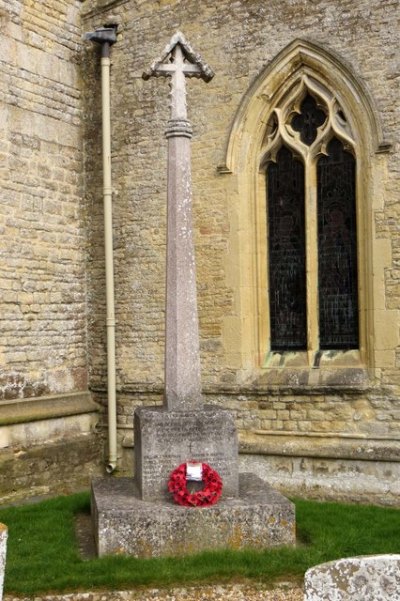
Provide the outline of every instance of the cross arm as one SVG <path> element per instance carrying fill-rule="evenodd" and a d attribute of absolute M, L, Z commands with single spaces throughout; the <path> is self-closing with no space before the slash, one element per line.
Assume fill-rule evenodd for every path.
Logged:
<path fill-rule="evenodd" d="M 180 45 L 185 61 L 182 71 L 186 76 L 200 78 L 208 83 L 214 76 L 214 72 L 203 60 L 200 55 L 194 51 L 181 32 L 177 32 L 172 37 L 160 57 L 153 62 L 149 69 L 144 72 L 142 78 L 146 80 L 153 76 L 158 77 L 172 75 L 176 70 L 174 63 L 168 62 L 176 46 Z"/>
<path fill-rule="evenodd" d="M 172 75 L 176 70 L 176 66 L 172 63 L 167 64 L 165 63 L 161 64 L 159 63 L 153 68 L 151 73 L 147 72 L 143 73 L 143 79 L 147 80 L 152 76 L 159 77 Z M 189 63 L 185 63 L 181 71 L 188 77 L 192 77 L 201 78 L 202 74 L 200 69 L 197 65 Z"/>

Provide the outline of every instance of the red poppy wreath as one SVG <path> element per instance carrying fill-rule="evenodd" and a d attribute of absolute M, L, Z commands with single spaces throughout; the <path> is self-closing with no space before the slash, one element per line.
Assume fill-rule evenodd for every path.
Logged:
<path fill-rule="evenodd" d="M 220 498 L 222 491 L 222 480 L 218 473 L 214 470 L 206 463 L 202 463 L 202 476 L 203 488 L 195 492 L 189 492 L 187 485 L 187 464 L 183 463 L 173 470 L 168 481 L 168 489 L 176 503 L 183 506 L 194 507 L 203 507 L 215 504 Z"/>

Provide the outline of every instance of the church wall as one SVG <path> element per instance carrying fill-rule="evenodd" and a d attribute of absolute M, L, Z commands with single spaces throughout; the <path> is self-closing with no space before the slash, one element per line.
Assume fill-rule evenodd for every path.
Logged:
<path fill-rule="evenodd" d="M 292 493 L 396 503 L 399 441 L 399 305 L 397 259 L 399 241 L 397 219 L 399 105 L 396 14 L 399 2 L 362 1 L 250 1 L 151 1 L 142 2 L 85 0 L 82 12 L 85 30 L 107 23 L 118 23 L 119 35 L 112 52 L 112 106 L 115 252 L 117 321 L 118 421 L 122 471 L 132 471 L 132 415 L 136 404 L 161 402 L 163 384 L 166 176 L 166 144 L 163 133 L 168 117 L 168 83 L 162 79 L 142 81 L 141 74 L 161 52 L 177 28 L 217 73 L 209 84 L 195 80 L 188 81 L 189 117 L 193 123 L 192 160 L 195 234 L 203 384 L 206 399 L 232 409 L 237 417 L 243 465 L 274 481 L 275 485 Z M 337 58 L 368 91 L 382 135 L 366 152 L 368 170 L 366 219 L 361 241 L 369 258 L 362 293 L 366 299 L 365 342 L 362 357 L 328 360 L 321 366 L 267 364 L 259 310 L 259 250 L 256 239 L 259 207 L 254 204 L 253 182 L 245 175 L 256 167 L 246 164 L 246 154 L 233 166 L 227 164 L 227 146 L 234 118 L 255 78 L 291 43 L 299 39 L 308 40 Z M 101 210 L 93 208 L 91 258 L 89 269 L 91 319 L 90 326 L 91 386 L 100 401 L 105 403 L 105 366 L 101 260 Z M 100 76 L 87 54 L 86 92 L 88 115 L 95 113 L 95 90 Z M 87 193 L 96 197 L 100 155 L 86 153 Z M 250 130 L 243 125 L 242 149 L 251 147 Z M 96 135 L 92 119 L 87 125 L 89 137 Z M 376 494 L 380 479 L 383 493 Z"/>
<path fill-rule="evenodd" d="M 5 0 L 0 9 L 0 190 L 0 227 L 1 235 L 0 298 L 1 337 L 0 348 L 0 494 L 4 502 L 22 496 L 52 493 L 88 486 L 90 472 L 96 470 L 100 452 L 93 434 L 98 409 L 88 393 L 86 256 L 87 244 L 85 206 L 83 202 L 82 149 L 82 84 L 80 68 L 81 47 L 80 2 L 76 0 L 37 1 Z"/>

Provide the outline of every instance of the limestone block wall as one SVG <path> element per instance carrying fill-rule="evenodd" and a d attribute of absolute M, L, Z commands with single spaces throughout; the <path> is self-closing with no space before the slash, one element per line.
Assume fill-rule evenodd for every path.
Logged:
<path fill-rule="evenodd" d="M 79 18 L 79 2 L 4 2 L 0 13 L 1 73 L 1 160 L 0 183 L 2 192 L 1 209 L 2 258 L 0 270 L 2 336 L 0 356 L 1 374 L 0 394 L 2 399 L 8 400 L 83 389 L 87 388 L 85 255 L 86 245 L 84 210 L 82 199 L 82 144 L 80 74 L 78 65 L 81 37 Z"/>
<path fill-rule="evenodd" d="M 208 400 L 235 410 L 241 439 L 242 462 L 282 487 L 295 492 L 295 481 L 303 493 L 396 502 L 399 435 L 399 324 L 398 247 L 399 130 L 398 1 L 354 0 L 307 2 L 299 0 L 197 2 L 172 0 L 133 2 L 126 0 L 86 0 L 82 5 L 82 21 L 85 31 L 107 23 L 118 23 L 118 41 L 112 49 L 112 133 L 117 324 L 118 416 L 123 470 L 131 470 L 132 413 L 136 404 L 160 402 L 163 383 L 166 177 L 166 144 L 163 133 L 168 117 L 168 83 L 164 80 L 143 81 L 140 76 L 179 28 L 217 74 L 208 85 L 192 80 L 188 84 L 189 117 L 193 123 L 192 166 L 203 385 Z M 349 74 L 348 81 L 359 82 L 371 111 L 365 114 L 366 130 L 373 132 L 360 152 L 363 159 L 361 211 L 365 225 L 359 232 L 363 258 L 363 342 L 359 353 L 324 355 L 319 363 L 307 357 L 274 357 L 269 355 L 263 304 L 265 270 L 263 266 L 262 211 L 254 162 L 253 135 L 267 126 L 250 111 L 252 93 L 258 93 L 256 107 L 268 102 L 268 96 L 257 83 L 259 76 L 296 40 L 329 55 L 340 72 Z M 94 117 L 98 113 L 96 49 L 90 49 L 84 55 L 87 150 L 85 157 L 87 194 L 91 199 L 91 259 L 89 267 L 91 386 L 100 401 L 105 402 L 105 372 L 101 256 L 101 210 L 98 206 L 100 157 L 96 150 L 98 135 Z M 378 500 L 374 495 L 378 481 L 386 483 Z M 330 482 L 323 478 L 325 459 L 329 464 Z M 268 83 L 273 86 L 273 71 Z"/>
<path fill-rule="evenodd" d="M 6 1 L 0 6 L 0 257 L 0 329 L 0 493 L 5 498 L 71 489 L 73 480 L 88 483 L 87 473 L 98 464 L 98 457 L 94 460 L 92 432 L 97 410 L 87 393 L 88 379 L 87 349 L 86 224 L 82 170 L 82 86 L 80 66 L 81 48 L 80 2 L 76 0 Z M 80 459 L 72 456 L 74 444 L 80 449 Z"/>

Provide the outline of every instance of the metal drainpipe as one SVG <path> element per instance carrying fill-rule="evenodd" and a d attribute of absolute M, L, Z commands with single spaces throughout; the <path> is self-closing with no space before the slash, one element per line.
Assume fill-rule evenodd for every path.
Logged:
<path fill-rule="evenodd" d="M 84 39 L 101 44 L 101 76 L 102 98 L 102 136 L 104 227 L 105 259 L 106 291 L 106 318 L 107 340 L 107 381 L 108 403 L 108 461 L 106 465 L 106 472 L 113 473 L 117 466 L 117 427 L 116 404 L 116 372 L 115 349 L 115 311 L 114 288 L 113 244 L 112 221 L 112 190 L 111 167 L 111 126 L 110 97 L 110 46 L 116 42 L 116 27 L 103 27 L 84 35 Z"/>

